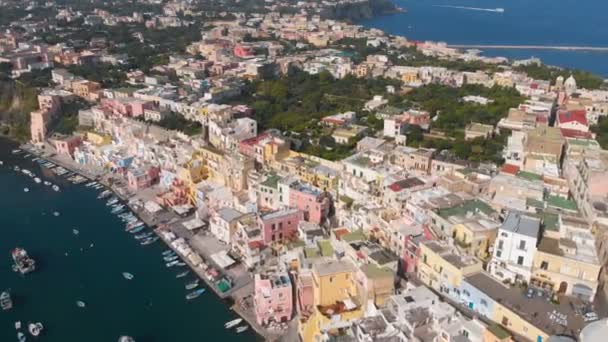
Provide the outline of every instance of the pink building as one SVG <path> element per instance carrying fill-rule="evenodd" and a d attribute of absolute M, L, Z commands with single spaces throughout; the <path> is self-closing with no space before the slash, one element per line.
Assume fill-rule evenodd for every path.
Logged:
<path fill-rule="evenodd" d="M 310 185 L 304 184 L 299 182 L 295 182 L 290 186 L 289 193 L 289 202 L 290 206 L 298 208 L 303 212 L 303 219 L 311 223 L 322 224 L 328 218 L 331 210 L 332 202 L 331 196 L 327 193 L 320 190 Z"/>
<path fill-rule="evenodd" d="M 127 177 L 128 185 L 129 189 L 135 191 L 146 188 L 158 183 L 160 176 L 160 168 L 156 166 L 147 166 L 134 169 L 130 169 L 127 173 Z"/>
<path fill-rule="evenodd" d="M 297 309 L 299 314 L 301 318 L 307 317 L 313 312 L 314 300 L 314 289 L 313 284 L 314 280 L 311 272 L 301 271 L 297 277 L 296 283 Z"/>
<path fill-rule="evenodd" d="M 257 323 L 261 325 L 266 325 L 272 322 L 286 322 L 290 320 L 292 316 L 293 310 L 292 285 L 289 276 L 286 272 L 278 272 L 271 274 L 256 274 L 254 281 L 255 290 L 254 295 L 254 306 Z"/>
<path fill-rule="evenodd" d="M 235 56 L 238 57 L 244 58 L 246 57 L 250 57 L 254 56 L 254 50 L 252 47 L 239 44 L 238 44 L 234 47 L 233 51 Z"/>
<path fill-rule="evenodd" d="M 82 142 L 82 138 L 79 136 L 70 136 L 54 135 L 50 140 L 56 149 L 56 153 L 62 155 L 68 155 L 72 157 L 76 148 L 80 146 Z"/>
<path fill-rule="evenodd" d="M 258 225 L 262 233 L 265 246 L 274 242 L 288 241 L 296 237 L 298 233 L 298 227 L 299 223 L 302 219 L 302 212 L 296 208 L 288 208 L 267 213 L 259 216 L 258 219 Z"/>
<path fill-rule="evenodd" d="M 153 101 L 146 101 L 134 98 L 117 98 L 113 99 L 102 99 L 102 105 L 107 108 L 111 109 L 114 114 L 122 116 L 131 116 L 135 117 L 143 115 L 146 109 L 150 110 L 154 109 Z"/>
<path fill-rule="evenodd" d="M 405 246 L 402 258 L 402 270 L 406 273 L 417 273 L 417 268 L 418 262 L 420 258 L 420 243 L 426 241 L 432 240 L 433 238 L 431 233 L 427 226 L 423 226 L 423 230 L 422 234 L 412 235 L 407 235 L 405 238 Z"/>

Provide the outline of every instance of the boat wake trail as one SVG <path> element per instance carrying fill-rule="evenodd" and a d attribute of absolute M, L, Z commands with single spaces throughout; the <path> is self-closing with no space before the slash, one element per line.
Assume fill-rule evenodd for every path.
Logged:
<path fill-rule="evenodd" d="M 477 11 L 492 12 L 501 13 L 505 12 L 504 8 L 484 8 L 470 7 L 462 6 L 442 5 L 432 5 L 435 7 L 449 8 L 458 9 L 462 9 L 466 10 Z"/>

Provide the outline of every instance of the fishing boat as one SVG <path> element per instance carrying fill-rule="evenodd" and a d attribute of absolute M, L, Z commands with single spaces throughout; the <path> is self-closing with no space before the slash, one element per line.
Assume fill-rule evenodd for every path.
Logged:
<path fill-rule="evenodd" d="M 7 291 L 5 291 L 0 294 L 0 308 L 5 311 L 8 310 L 12 309 L 13 305 L 13 303 L 9 292 Z"/>
<path fill-rule="evenodd" d="M 85 308 L 86 307 L 86 303 L 82 301 L 80 301 L 80 300 L 76 302 L 77 306 L 81 308 Z"/>
<path fill-rule="evenodd" d="M 226 328 L 224 329 L 230 329 L 236 326 L 242 322 L 243 320 L 242 318 L 238 318 L 233 320 L 232 320 L 225 323 L 224 327 Z"/>
<path fill-rule="evenodd" d="M 180 278 L 184 277 L 189 274 L 189 271 L 186 271 L 182 272 L 176 275 L 176 278 Z"/>
<path fill-rule="evenodd" d="M 164 256 L 168 256 L 176 253 L 174 252 L 176 251 L 170 250 L 166 250 L 162 252 L 163 257 Z"/>
<path fill-rule="evenodd" d="M 236 332 L 240 334 L 241 333 L 247 330 L 248 330 L 249 326 L 245 325 L 246 326 L 241 326 L 236 329 Z"/>
<path fill-rule="evenodd" d="M 177 260 L 173 261 L 166 263 L 166 267 L 172 267 L 178 264 L 179 262 L 180 261 Z"/>
<path fill-rule="evenodd" d="M 152 232 L 148 232 L 140 234 L 134 236 L 134 237 L 136 240 L 140 240 L 148 238 L 153 236 L 155 234 Z"/>
<path fill-rule="evenodd" d="M 144 245 L 149 245 L 155 242 L 160 238 L 157 237 L 151 237 L 153 238 L 149 238 L 141 242 L 140 244 L 146 246 Z"/>
<path fill-rule="evenodd" d="M 192 290 L 199 286 L 199 281 L 197 280 L 192 282 L 191 282 L 185 285 L 185 289 L 188 290 Z"/>
<path fill-rule="evenodd" d="M 112 192 L 108 190 L 105 190 L 99 194 L 97 198 L 99 199 L 103 199 L 110 196 L 112 193 Z"/>
<path fill-rule="evenodd" d="M 187 264 L 183 262 L 179 262 L 175 265 L 181 267 L 187 266 Z"/>
<path fill-rule="evenodd" d="M 132 337 L 124 335 L 119 337 L 118 342 L 135 342 L 135 341 Z"/>
<path fill-rule="evenodd" d="M 170 262 L 178 259 L 180 257 L 177 255 L 169 255 L 171 256 L 166 256 L 163 258 L 165 262 Z"/>
<path fill-rule="evenodd" d="M 11 252 L 14 263 L 13 270 L 21 273 L 22 274 L 26 274 L 35 270 L 35 261 L 29 257 L 25 249 L 20 248 L 16 248 Z"/>
<path fill-rule="evenodd" d="M 17 333 L 17 338 L 19 342 L 25 342 L 26 340 L 26 335 L 24 333 L 20 332 Z"/>
<path fill-rule="evenodd" d="M 128 272 L 123 272 L 122 274 L 124 278 L 128 280 L 132 280 L 134 277 L 134 275 Z"/>
<path fill-rule="evenodd" d="M 112 207 L 111 213 L 113 214 L 117 214 L 121 212 L 124 208 L 125 206 L 121 204 L 122 205 L 116 205 Z"/>
<path fill-rule="evenodd" d="M 205 289 L 198 289 L 186 295 L 186 299 L 189 300 L 190 300 L 194 299 L 198 297 L 205 292 Z"/>
<path fill-rule="evenodd" d="M 39 322 L 35 323 L 30 323 L 28 326 L 28 330 L 31 335 L 35 337 L 39 336 L 43 329 L 43 325 Z"/>
<path fill-rule="evenodd" d="M 35 183 L 39 184 L 43 181 L 38 177 L 35 177 L 34 179 Z"/>
<path fill-rule="evenodd" d="M 61 190 L 60 189 L 59 186 L 55 185 L 52 185 L 52 189 L 57 192 Z"/>
<path fill-rule="evenodd" d="M 130 234 L 135 234 L 140 232 L 145 229 L 145 226 L 141 225 L 143 226 L 139 226 L 131 230 L 128 230 L 128 232 L 132 233 Z"/>
<path fill-rule="evenodd" d="M 126 229 L 129 230 L 136 228 L 140 226 L 142 226 L 145 224 L 141 221 L 138 220 L 130 222 L 126 225 Z"/>

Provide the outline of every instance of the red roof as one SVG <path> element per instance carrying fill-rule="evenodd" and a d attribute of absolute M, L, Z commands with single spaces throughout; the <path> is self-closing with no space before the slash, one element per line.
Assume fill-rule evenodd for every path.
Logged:
<path fill-rule="evenodd" d="M 559 124 L 562 124 L 570 122 L 578 122 L 583 125 L 587 126 L 588 124 L 586 116 L 586 111 L 584 110 L 577 110 L 573 111 L 560 111 L 558 115 L 558 120 Z"/>
<path fill-rule="evenodd" d="M 334 234 L 338 240 L 341 240 L 342 236 L 346 235 L 347 234 L 350 232 L 348 229 L 344 228 L 337 228 L 339 229 L 334 229 L 333 232 Z"/>
<path fill-rule="evenodd" d="M 511 164 L 506 164 L 502 167 L 501 172 L 511 174 L 516 175 L 520 168 L 519 167 L 519 166 Z"/>
<path fill-rule="evenodd" d="M 578 130 L 572 129 L 560 128 L 562 135 L 563 136 L 567 138 L 576 138 L 589 139 L 593 139 L 595 135 L 591 132 L 586 132 Z"/>

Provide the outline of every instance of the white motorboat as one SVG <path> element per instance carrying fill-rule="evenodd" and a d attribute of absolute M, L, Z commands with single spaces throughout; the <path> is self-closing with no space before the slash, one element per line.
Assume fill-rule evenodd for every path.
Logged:
<path fill-rule="evenodd" d="M 44 181 L 43 184 L 46 186 L 50 186 L 52 183 L 48 181 Z"/>
<path fill-rule="evenodd" d="M 19 342 L 25 342 L 26 340 L 26 335 L 24 333 L 20 332 L 17 333 L 17 338 Z"/>
<path fill-rule="evenodd" d="M 242 318 L 238 318 L 236 319 L 235 319 L 225 323 L 225 329 L 229 329 L 234 327 L 241 323 L 243 320 Z"/>
<path fill-rule="evenodd" d="M 31 335 L 35 337 L 38 336 L 39 336 L 43 329 L 43 325 L 39 322 L 37 323 L 30 323 L 28 326 L 28 330 Z"/>
<path fill-rule="evenodd" d="M 129 336 L 124 335 L 119 337 L 118 342 L 135 342 L 135 339 Z"/>
<path fill-rule="evenodd" d="M 39 184 L 43 181 L 38 177 L 35 177 L 34 180 L 37 184 Z"/>
<path fill-rule="evenodd" d="M 124 278 L 128 280 L 132 280 L 134 277 L 134 275 L 128 272 L 123 272 L 122 274 Z"/>
<path fill-rule="evenodd" d="M 22 190 L 27 193 L 28 192 L 30 191 L 29 188 L 26 187 Z"/>
<path fill-rule="evenodd" d="M 59 186 L 55 185 L 52 185 L 52 189 L 57 192 L 61 190 L 60 189 Z"/>
<path fill-rule="evenodd" d="M 241 333 L 247 330 L 248 330 L 249 326 L 245 325 L 246 326 L 241 326 L 236 329 L 236 332 L 240 334 Z"/>
<path fill-rule="evenodd" d="M 86 307 L 86 303 L 84 301 L 80 301 L 80 300 L 76 302 L 77 306 L 81 308 L 85 308 Z"/>

